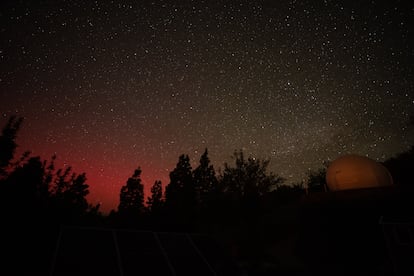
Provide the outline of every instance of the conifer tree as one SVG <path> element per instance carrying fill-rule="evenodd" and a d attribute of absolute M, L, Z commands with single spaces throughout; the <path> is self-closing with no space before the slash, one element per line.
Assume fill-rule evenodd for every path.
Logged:
<path fill-rule="evenodd" d="M 139 166 L 135 171 L 133 175 L 128 179 L 126 184 L 121 188 L 120 197 L 120 202 L 118 208 L 119 213 L 131 215 L 138 215 L 143 213 L 144 207 L 144 196 L 143 185 L 141 179 L 141 170 Z"/>
<path fill-rule="evenodd" d="M 200 162 L 198 167 L 193 171 L 193 179 L 198 203 L 202 205 L 206 205 L 212 199 L 214 191 L 217 189 L 217 182 L 218 182 L 216 177 L 215 172 L 213 165 L 210 165 L 210 160 L 208 156 L 208 151 L 206 148 L 204 152 L 200 158 Z"/>
<path fill-rule="evenodd" d="M 159 213 L 161 210 L 164 204 L 162 189 L 162 185 L 161 181 L 155 181 L 155 182 L 151 188 L 151 196 L 147 198 L 147 206 L 148 210 L 152 213 Z"/>
<path fill-rule="evenodd" d="M 176 213 L 186 213 L 194 207 L 196 202 L 195 193 L 195 188 L 193 184 L 192 174 L 192 170 L 189 159 L 188 155 L 182 155 L 180 157 L 175 169 L 170 173 L 170 182 L 166 189 L 166 206 L 169 211 Z"/>

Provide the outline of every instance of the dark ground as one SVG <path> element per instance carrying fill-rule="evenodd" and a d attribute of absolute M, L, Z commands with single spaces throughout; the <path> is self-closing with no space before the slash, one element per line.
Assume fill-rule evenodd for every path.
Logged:
<path fill-rule="evenodd" d="M 381 275 L 414 275 L 411 261 L 414 257 L 414 229 L 412 192 L 395 188 L 311 194 L 281 206 L 271 207 L 250 226 L 243 225 L 231 227 L 210 226 L 210 233 L 196 233 L 192 234 L 157 231 L 125 230 L 101 226 L 90 228 L 57 225 L 50 221 L 13 221 L 13 216 L 4 219 L 5 223 L 2 227 L 2 251 L 0 275 L 122 275 L 188 275 Z"/>

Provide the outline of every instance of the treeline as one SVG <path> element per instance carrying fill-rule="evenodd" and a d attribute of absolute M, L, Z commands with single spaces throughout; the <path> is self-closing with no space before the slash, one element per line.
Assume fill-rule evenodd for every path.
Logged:
<path fill-rule="evenodd" d="M 138 168 L 121 189 L 118 210 L 111 213 L 110 217 L 119 223 L 140 224 L 148 222 L 152 225 L 167 227 L 172 226 L 189 229 L 197 225 L 204 227 L 208 224 L 215 223 L 227 223 L 235 219 L 240 219 L 239 215 L 245 217 L 251 215 L 262 207 L 261 203 L 268 194 L 282 185 L 284 178 L 267 171 L 269 161 L 257 159 L 250 157 L 246 158 L 242 151 L 236 151 L 233 156 L 235 161 L 234 165 L 225 164 L 222 172 L 218 176 L 210 162 L 207 148 L 200 158 L 198 166 L 193 169 L 191 165 L 189 156 L 184 154 L 179 157 L 176 167 L 171 171 L 169 184 L 163 189 L 161 181 L 156 181 L 151 188 L 151 193 L 144 203 L 144 187 L 140 177 L 142 169 Z"/>
<path fill-rule="evenodd" d="M 356 260 L 365 259 L 364 268 L 371 269 L 387 261 L 387 255 L 381 246 L 383 239 L 378 227 L 379 215 L 398 216 L 411 213 L 413 189 L 411 173 L 414 169 L 414 147 L 407 151 L 387 160 L 383 163 L 390 171 L 396 184 L 400 189 L 396 192 L 341 194 L 325 193 L 327 189 L 325 178 L 327 164 L 318 170 L 308 172 L 305 182 L 287 186 L 283 177 L 268 171 L 269 161 L 245 156 L 243 151 L 234 151 L 232 164 L 225 163 L 224 168 L 217 173 L 210 161 L 206 148 L 195 167 L 191 167 L 189 155 L 181 154 L 176 165 L 169 175 L 170 181 L 164 188 L 160 181 L 155 181 L 147 197 L 144 193 L 144 185 L 141 179 L 141 167 L 136 169 L 120 190 L 118 208 L 105 216 L 101 214 L 99 205 L 90 204 L 85 197 L 90 193 L 85 173 L 75 173 L 70 167 L 56 168 L 56 155 L 48 162 L 27 152 L 15 158 L 17 134 L 22 125 L 22 118 L 11 117 L 3 128 L 0 139 L 0 220 L 2 224 L 0 235 L 2 246 L 7 255 L 7 264 L 13 269 L 47 272 L 60 235 L 60 227 L 65 225 L 119 228 L 132 228 L 142 230 L 176 232 L 202 232 L 213 236 L 253 275 L 272 275 L 295 271 L 302 276 L 302 269 L 315 271 L 314 275 L 331 275 L 332 271 L 324 271 L 327 259 L 337 269 L 347 267 L 352 273 L 343 275 L 354 275 L 362 264 Z M 353 258 L 341 256 L 343 252 L 350 252 L 352 247 Z M 299 267 L 289 265 L 299 263 Z M 386 275 L 375 273 L 371 275 Z"/>
<path fill-rule="evenodd" d="M 160 181 L 155 181 L 151 188 L 151 194 L 145 198 L 143 184 L 141 178 L 141 168 L 137 168 L 120 191 L 118 208 L 106 216 L 101 215 L 98 205 L 90 204 L 86 198 L 89 192 L 89 187 L 85 173 L 74 173 L 70 167 L 56 168 L 55 164 L 56 156 L 52 157 L 50 161 L 43 161 L 37 156 L 31 156 L 30 152 L 26 152 L 19 158 L 15 158 L 17 134 L 22 125 L 22 118 L 11 117 L 3 128 L 0 138 L 0 201 L 3 218 L 26 220 L 42 219 L 62 223 L 106 223 L 117 226 L 130 227 L 195 230 L 226 225 L 252 224 L 255 219 L 267 212 L 271 208 L 297 200 L 307 193 L 322 192 L 326 191 L 325 175 L 327 164 L 322 168 L 308 173 L 306 183 L 298 183 L 294 185 L 286 185 L 283 177 L 268 171 L 269 160 L 263 160 L 245 156 L 242 150 L 233 153 L 234 164 L 225 163 L 223 168 L 218 174 L 210 161 L 207 148 L 202 154 L 196 167 L 192 169 L 189 156 L 185 154 L 180 155 L 176 166 L 171 172 L 169 182 L 164 188 Z M 410 150 L 386 161 L 384 164 L 389 168 L 396 183 L 410 187 L 409 167 L 413 165 L 413 147 Z"/>
<path fill-rule="evenodd" d="M 118 208 L 110 213 L 106 222 L 113 225 L 151 227 L 192 228 L 210 223 L 230 223 L 250 217 L 254 217 L 276 193 L 284 194 L 284 199 L 279 198 L 280 202 L 294 195 L 298 196 L 304 193 L 303 183 L 293 186 L 286 186 L 282 177 L 268 171 L 269 160 L 263 160 L 245 156 L 241 150 L 233 152 L 234 164 L 224 164 L 224 168 L 218 175 L 210 161 L 206 148 L 196 168 L 191 167 L 189 156 L 183 153 L 179 158 L 176 166 L 170 173 L 170 181 L 164 188 L 160 181 L 156 181 L 151 188 L 151 194 L 145 199 L 144 186 L 141 180 L 141 168 L 137 168 L 120 191 Z M 51 161 L 42 161 L 39 156 L 32 156 L 30 152 L 26 152 L 16 159 L 15 155 L 17 147 L 16 139 L 23 122 L 22 118 L 10 117 L 3 129 L 0 138 L 0 185 L 1 209 L 4 216 L 21 221 L 38 219 L 53 220 L 59 223 L 77 223 L 102 221 L 104 217 L 100 212 L 99 205 L 90 204 L 86 198 L 89 192 L 86 174 L 73 172 L 72 167 L 57 168 L 55 164 L 56 156 L 52 156 Z M 312 182 L 310 186 L 314 191 L 325 184 L 314 177 L 318 172 L 308 175 Z"/>
<path fill-rule="evenodd" d="M 102 228 L 131 228 L 142 230 L 176 232 L 201 232 L 211 234 L 226 246 L 226 250 L 240 252 L 260 259 L 263 246 L 268 242 L 260 232 L 264 228 L 262 219 L 270 207 L 297 199 L 305 193 L 302 185 L 290 186 L 284 185 L 284 178 L 268 171 L 269 161 L 246 157 L 242 151 L 234 151 L 234 164 L 224 164 L 223 170 L 217 173 L 211 163 L 206 149 L 200 158 L 197 166 L 193 169 L 188 155 L 182 154 L 178 159 L 176 167 L 171 171 L 169 183 L 164 187 L 160 181 L 155 181 L 151 188 L 150 196 L 145 197 L 140 168 L 136 169 L 120 190 L 118 208 L 105 216 L 101 214 L 99 205 L 94 205 L 88 202 L 89 187 L 85 173 L 76 173 L 70 167 L 58 168 L 55 155 L 48 161 L 44 161 L 39 157 L 26 152 L 16 159 L 16 137 L 22 125 L 22 118 L 11 117 L 2 130 L 0 139 L 0 220 L 3 226 L 0 231 L 0 237 L 3 247 L 8 254 L 7 259 L 13 269 L 18 268 L 23 270 L 35 268 L 39 271 L 47 271 L 61 233 L 60 229 L 68 225 L 77 227 L 90 226 Z M 24 262 L 28 267 L 22 267 L 14 263 Z"/>
<path fill-rule="evenodd" d="M 40 157 L 36 156 L 31 156 L 31 152 L 25 152 L 19 159 L 15 160 L 14 157 L 17 146 L 16 141 L 17 134 L 22 124 L 22 118 L 11 117 L 2 131 L 0 138 L 0 197 L 1 211 L 3 220 L 8 219 L 14 223 L 19 223 L 30 222 L 39 223 L 43 221 L 69 222 L 74 221 L 78 221 L 92 215 L 98 215 L 99 205 L 93 205 L 88 203 L 86 197 L 89 192 L 89 186 L 86 182 L 86 173 L 79 174 L 74 172 L 71 167 L 61 168 L 56 168 L 55 161 L 57 156 L 52 156 L 51 161 L 42 161 Z"/>

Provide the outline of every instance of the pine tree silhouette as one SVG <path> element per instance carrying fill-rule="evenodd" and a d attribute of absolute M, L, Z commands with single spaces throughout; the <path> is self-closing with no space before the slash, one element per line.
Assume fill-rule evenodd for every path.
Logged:
<path fill-rule="evenodd" d="M 204 152 L 200 158 L 200 162 L 198 167 L 193 171 L 193 177 L 196 194 L 197 200 L 199 205 L 206 207 L 213 199 L 217 190 L 217 186 L 218 182 L 213 165 L 210 165 L 210 160 L 208 156 L 208 151 L 206 148 Z"/>
<path fill-rule="evenodd" d="M 142 171 L 139 166 L 135 171 L 133 175 L 128 179 L 126 184 L 121 188 L 120 197 L 120 202 L 118 208 L 118 212 L 123 215 L 134 217 L 134 216 L 138 216 L 143 213 L 144 209 L 144 193 L 143 189 L 144 189 L 141 179 L 141 175 Z"/>
<path fill-rule="evenodd" d="M 170 173 L 170 182 L 166 188 L 166 194 L 165 192 L 166 200 L 165 202 L 166 206 L 166 211 L 171 214 L 170 218 L 175 220 L 175 222 L 179 224 L 184 223 L 188 223 L 192 218 L 194 214 L 196 203 L 196 198 L 195 187 L 193 183 L 192 174 L 192 170 L 189 159 L 188 155 L 182 155 L 180 157 L 175 169 Z"/>
<path fill-rule="evenodd" d="M 160 213 L 164 205 L 163 194 L 162 189 L 162 185 L 161 181 L 155 181 L 155 182 L 151 188 L 151 196 L 147 198 L 147 207 L 149 211 L 152 215 L 155 215 Z"/>

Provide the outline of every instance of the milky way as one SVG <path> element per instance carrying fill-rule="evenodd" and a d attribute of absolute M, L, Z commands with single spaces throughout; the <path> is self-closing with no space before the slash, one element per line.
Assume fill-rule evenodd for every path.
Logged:
<path fill-rule="evenodd" d="M 357 153 L 381 161 L 405 150 L 414 143 L 414 134 L 408 120 L 414 113 L 413 43 L 414 9 L 409 0 L 406 4 L 397 1 L 308 1 L 178 1 L 156 1 L 144 5 L 134 1 L 9 1 L 2 1 L 0 15 L 0 108 L 3 126 L 10 115 L 24 116 L 25 120 L 18 139 L 19 148 L 48 159 L 55 153 L 62 165 L 70 165 L 78 172 L 87 172 L 91 202 L 103 202 L 102 210 L 109 210 L 117 206 L 120 188 L 138 165 L 143 169 L 143 180 L 147 189 L 159 178 L 168 185 L 168 173 L 174 168 L 180 154 L 188 153 L 195 168 L 205 147 L 217 171 L 226 162 L 231 162 L 232 151 L 240 149 L 250 156 L 271 160 L 269 169 L 286 178 L 288 183 L 301 181 L 309 169 L 315 169 L 344 153 Z"/>

